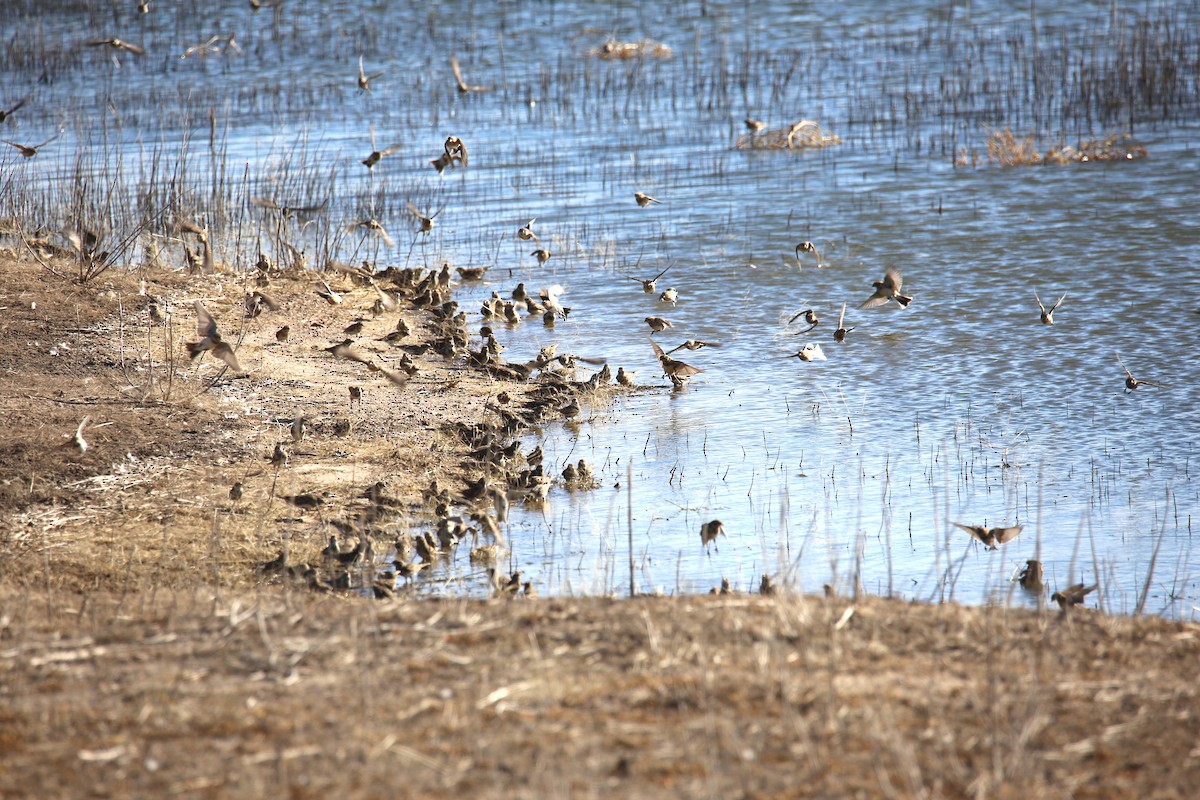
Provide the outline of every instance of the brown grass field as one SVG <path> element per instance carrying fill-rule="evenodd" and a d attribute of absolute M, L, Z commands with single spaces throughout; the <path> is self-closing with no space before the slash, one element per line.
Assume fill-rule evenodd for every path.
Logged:
<path fill-rule="evenodd" d="M 1048 608 L 1038 611 L 789 594 L 615 598 L 373 599 L 266 576 L 256 567 L 284 551 L 290 563 L 315 562 L 336 520 L 363 516 L 362 489 L 382 480 L 398 511 L 388 523 L 393 534 L 422 528 L 431 513 L 420 494 L 433 478 L 453 487 L 469 476 L 468 445 L 448 432 L 447 423 L 477 424 L 500 389 L 520 398 L 535 389 L 426 353 L 405 388 L 322 351 L 373 301 L 371 291 L 339 281 L 346 302 L 332 307 L 315 295 L 311 278 L 276 277 L 269 289 L 283 309 L 243 321 L 244 278 L 113 270 L 81 286 L 23 254 L 3 250 L 0 254 L 0 790 L 0 797 L 602 797 L 1190 798 L 1200 788 L 1200 631 L 1194 624 Z M 247 373 L 223 375 L 210 355 L 189 364 L 182 343 L 194 339 L 193 299 L 212 311 Z M 430 312 L 403 307 L 416 341 L 433 336 Z M 306 439 L 293 444 L 287 426 L 299 412 L 311 421 Z M 280 498 L 306 493 L 324 499 L 318 509 L 296 508 Z M 346 386 L 363 386 L 362 407 L 349 408 Z M 394 326 L 395 315 L 368 324 L 375 337 Z M 285 441 L 289 462 L 273 467 L 269 455 Z M 150 295 L 158 296 L 163 323 L 149 320 Z M 72 439 L 85 415 L 85 453 Z M 279 344 L 273 332 L 286 321 L 292 336 Z M 235 481 L 245 484 L 241 500 L 228 497 Z"/>

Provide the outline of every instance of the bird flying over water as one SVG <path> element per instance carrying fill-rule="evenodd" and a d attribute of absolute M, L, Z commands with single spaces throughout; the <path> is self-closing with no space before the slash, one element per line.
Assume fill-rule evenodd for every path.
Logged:
<path fill-rule="evenodd" d="M 1023 529 L 1023 525 L 1018 525 L 1006 527 L 991 528 L 981 525 L 970 525 L 954 522 L 954 525 L 966 531 L 990 549 L 995 550 L 999 544 L 1003 544 L 1016 538 Z"/>
<path fill-rule="evenodd" d="M 800 257 L 801 252 L 813 253 L 816 257 L 816 265 L 819 269 L 822 266 L 821 261 L 821 255 L 812 241 L 803 241 L 796 245 L 795 252 L 798 265 L 802 267 L 802 263 Z"/>
<path fill-rule="evenodd" d="M 661 201 L 641 192 L 635 192 L 635 199 L 639 207 L 645 207 L 651 204 L 661 204 Z"/>
<path fill-rule="evenodd" d="M 462 76 L 459 64 L 456 56 L 452 55 L 450 58 L 450 62 L 459 93 L 482 92 L 491 91 L 491 87 L 487 86 L 467 85 Z"/>
<path fill-rule="evenodd" d="M 365 91 L 370 91 L 370 81 L 382 76 L 384 72 L 375 73 L 371 75 L 367 75 L 364 68 L 363 56 L 360 54 L 359 65 L 359 71 L 357 80 L 357 84 L 360 90 Z"/>
<path fill-rule="evenodd" d="M 848 329 L 844 327 L 844 318 L 847 305 L 844 301 L 839 317 L 838 326 L 834 333 L 834 341 L 840 343 L 844 341 L 848 333 L 855 329 L 853 327 Z"/>
<path fill-rule="evenodd" d="M 46 140 L 36 145 L 31 146 L 27 145 L 23 145 L 9 140 L 0 140 L 9 145 L 19 150 L 22 156 L 26 158 L 32 158 L 37 155 L 40 149 L 46 145 L 54 141 L 62 135 L 61 129 L 58 133 Z"/>
<path fill-rule="evenodd" d="M 1159 384 L 1153 383 L 1135 378 L 1131 372 L 1124 365 L 1118 353 L 1117 358 L 1118 362 L 1126 374 L 1125 385 L 1125 389 L 1126 393 L 1133 391 L 1142 386 L 1146 386 L 1154 388 L 1164 388 Z"/>
<path fill-rule="evenodd" d="M 883 306 L 894 299 L 902 308 L 906 308 L 912 301 L 912 297 L 901 294 L 902 280 L 901 273 L 897 270 L 888 268 L 882 280 L 873 282 L 874 294 L 860 305 L 859 309 L 869 309 Z"/>
<path fill-rule="evenodd" d="M 671 267 L 670 265 L 663 270 L 651 279 L 642 279 L 631 276 L 627 276 L 628 279 L 641 283 L 644 292 L 649 294 L 656 292 L 656 283 Z"/>
<path fill-rule="evenodd" d="M 1040 320 L 1044 325 L 1054 325 L 1053 315 L 1054 311 L 1060 306 L 1065 298 L 1065 294 L 1060 297 L 1048 311 L 1042 303 L 1035 291 L 1035 298 L 1039 306 L 1040 312 Z"/>

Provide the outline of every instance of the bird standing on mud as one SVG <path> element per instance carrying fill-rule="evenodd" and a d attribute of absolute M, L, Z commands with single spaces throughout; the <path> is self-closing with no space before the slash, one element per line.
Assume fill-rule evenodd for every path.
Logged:
<path fill-rule="evenodd" d="M 882 280 L 873 282 L 874 294 L 860 305 L 859 309 L 869 309 L 883 306 L 894 299 L 902 308 L 906 308 L 912 302 L 913 298 L 900 293 L 902 285 L 902 277 L 900 271 L 893 269 L 887 269 Z"/>

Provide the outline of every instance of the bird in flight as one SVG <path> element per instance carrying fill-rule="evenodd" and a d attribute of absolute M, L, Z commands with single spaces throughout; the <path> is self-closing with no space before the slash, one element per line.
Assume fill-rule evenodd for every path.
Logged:
<path fill-rule="evenodd" d="M 1065 298 L 1065 294 L 1058 299 L 1050 309 L 1046 309 L 1040 300 L 1040 298 L 1035 292 L 1035 298 L 1039 306 L 1040 312 L 1040 320 L 1044 325 L 1054 325 L 1053 314 L 1062 303 Z"/>
<path fill-rule="evenodd" d="M 108 38 L 91 40 L 87 42 L 87 46 L 108 46 L 117 51 L 123 50 L 135 55 L 144 55 L 146 51 L 142 47 L 129 43 L 117 38 Z"/>
<path fill-rule="evenodd" d="M 457 57 L 452 55 L 450 58 L 450 62 L 457 86 L 459 92 L 464 94 L 472 92 L 486 92 L 491 90 L 492 87 L 471 85 L 466 84 L 462 76 Z"/>
<path fill-rule="evenodd" d="M 14 147 L 20 151 L 21 155 L 27 158 L 32 158 L 36 156 L 41 148 L 54 141 L 61 136 L 61 130 L 50 138 L 36 145 L 30 146 L 7 140 L 0 140 L 4 143 Z"/>
<path fill-rule="evenodd" d="M 643 291 L 648 294 L 656 292 L 656 283 L 672 266 L 668 266 L 654 277 L 650 279 L 642 279 L 631 276 L 627 276 L 629 280 L 633 280 L 642 284 Z"/>
<path fill-rule="evenodd" d="M 839 317 L 838 326 L 834 333 L 835 342 L 840 343 L 844 341 L 848 333 L 855 329 L 851 328 L 848 329 L 844 327 L 844 318 L 847 304 L 844 301 Z"/>
<path fill-rule="evenodd" d="M 800 257 L 800 252 L 813 253 L 816 258 L 816 265 L 818 268 L 822 267 L 820 254 L 813 242 L 809 241 L 803 241 L 796 245 L 795 252 L 798 266 L 802 267 L 802 263 Z"/>
<path fill-rule="evenodd" d="M 7 109 L 0 108 L 0 123 L 3 123 L 9 117 L 25 105 L 31 95 L 29 94 L 20 99 L 11 107 Z"/>
<path fill-rule="evenodd" d="M 364 68 L 363 56 L 360 54 L 359 65 L 359 71 L 357 80 L 357 84 L 360 90 L 365 91 L 370 91 L 370 81 L 382 76 L 384 72 L 375 73 L 371 75 L 367 75 Z"/>
<path fill-rule="evenodd" d="M 370 170 L 385 156 L 392 154 L 398 150 L 401 146 L 398 142 L 382 150 L 376 149 L 374 124 L 370 125 L 370 135 L 372 151 L 361 163 Z"/>
<path fill-rule="evenodd" d="M 882 280 L 873 282 L 874 294 L 860 305 L 859 309 L 867 309 L 881 307 L 894 300 L 904 309 L 911 303 L 913 298 L 900 293 L 902 285 L 902 277 L 900 271 L 893 269 L 887 269 Z"/>
<path fill-rule="evenodd" d="M 954 525 L 966 531 L 990 549 L 995 550 L 999 544 L 1003 544 L 1016 538 L 1023 529 L 1023 525 L 1018 525 L 1006 527 L 991 528 L 981 525 L 970 525 L 954 522 Z"/>
<path fill-rule="evenodd" d="M 186 343 L 186 347 L 193 360 L 207 351 L 222 361 L 236 372 L 242 371 L 232 347 L 222 339 L 215 320 L 200 300 L 195 300 L 194 307 L 196 318 L 196 336 L 201 337 L 199 341 Z"/>
<path fill-rule="evenodd" d="M 1153 383 L 1135 378 L 1131 372 L 1124 365 L 1118 353 L 1117 358 L 1118 362 L 1126 374 L 1125 385 L 1125 390 L 1127 393 L 1135 390 L 1142 386 L 1146 386 L 1156 388 L 1163 388 L 1160 384 Z"/>
<path fill-rule="evenodd" d="M 639 191 L 640 192 L 635 192 L 635 199 L 639 207 L 645 207 L 651 204 L 662 204 L 662 201 L 659 200 Z"/>

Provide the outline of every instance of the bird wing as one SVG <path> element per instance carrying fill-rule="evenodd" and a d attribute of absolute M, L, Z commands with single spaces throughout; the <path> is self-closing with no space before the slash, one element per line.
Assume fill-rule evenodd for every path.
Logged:
<path fill-rule="evenodd" d="M 886 293 L 881 290 L 877 290 L 876 293 L 869 298 L 858 307 L 860 309 L 871 309 L 886 305 L 890 298 Z"/>
<path fill-rule="evenodd" d="M 1023 525 L 1017 525 L 1008 527 L 992 529 L 992 533 L 997 543 L 1003 544 L 1016 538 L 1023 531 Z"/>
<path fill-rule="evenodd" d="M 888 269 L 885 273 L 883 282 L 884 286 L 890 288 L 895 292 L 899 292 L 902 286 L 903 279 L 901 274 L 898 270 L 892 269 Z"/>
<path fill-rule="evenodd" d="M 969 525 L 956 522 L 952 522 L 953 525 L 971 534 L 972 537 L 985 544 L 989 544 L 986 534 L 986 530 L 980 526 Z"/>
<path fill-rule="evenodd" d="M 460 90 L 467 92 L 468 88 L 463 79 L 458 61 L 456 56 L 452 55 L 450 58 L 450 64 L 457 84 Z"/>
<path fill-rule="evenodd" d="M 201 301 L 197 300 L 194 303 L 194 308 L 197 319 L 196 322 L 196 336 L 209 339 L 218 339 L 219 337 L 217 325 L 215 320 L 205 307 Z"/>
<path fill-rule="evenodd" d="M 656 354 L 657 358 L 661 361 L 667 357 L 666 354 L 660 346 L 653 339 L 649 339 L 650 342 Z"/>
<path fill-rule="evenodd" d="M 217 342 L 212 349 L 212 355 L 225 363 L 236 372 L 243 372 L 232 348 L 227 342 Z"/>
<path fill-rule="evenodd" d="M 272 311 L 278 311 L 280 307 L 279 303 L 272 297 L 260 291 L 255 291 L 252 296 L 260 303 Z"/>
<path fill-rule="evenodd" d="M 840 330 L 844 328 L 844 317 L 847 305 L 844 301 L 839 317 L 838 328 Z"/>

